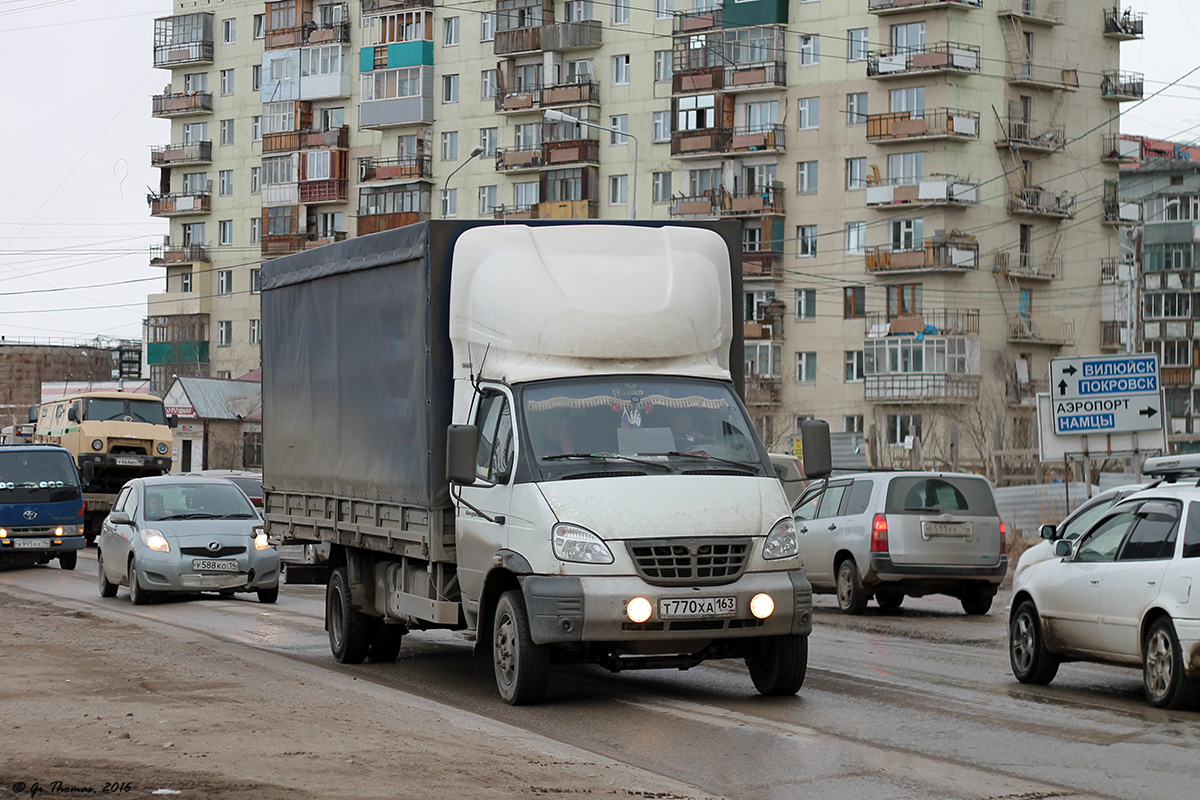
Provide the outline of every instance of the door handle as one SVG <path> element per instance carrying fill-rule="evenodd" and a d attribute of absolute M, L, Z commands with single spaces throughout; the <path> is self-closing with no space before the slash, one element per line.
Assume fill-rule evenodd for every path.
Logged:
<path fill-rule="evenodd" d="M 1153 586 L 1157 585 L 1157 581 L 1152 579 L 1146 581 L 1148 586 Z"/>
<path fill-rule="evenodd" d="M 1099 579 L 1090 579 L 1089 582 L 1092 585 L 1099 585 L 1100 583 Z"/>
<path fill-rule="evenodd" d="M 800 529 L 800 533 L 802 534 L 806 534 L 808 530 L 807 527 L 801 527 Z"/>
<path fill-rule="evenodd" d="M 831 523 L 828 527 L 828 531 L 833 531 L 837 529 L 836 523 L 835 525 Z"/>

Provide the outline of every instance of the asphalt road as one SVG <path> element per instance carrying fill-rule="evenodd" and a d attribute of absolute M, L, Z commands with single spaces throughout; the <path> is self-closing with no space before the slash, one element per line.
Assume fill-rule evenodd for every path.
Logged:
<path fill-rule="evenodd" d="M 610 674 L 597 667 L 556 667 L 544 706 L 509 708 L 497 699 L 489 661 L 471 658 L 471 645 L 447 632 L 410 633 L 396 664 L 339 666 L 331 660 L 323 626 L 323 587 L 284 586 L 277 605 L 261 605 L 250 595 L 174 600 L 133 608 L 123 588 L 116 599 L 100 599 L 96 588 L 94 550 L 87 550 L 73 573 L 53 566 L 0 571 L 0 584 L 24 594 L 61 597 L 101 616 L 128 622 L 149 618 L 191 634 L 198 631 L 243 648 L 282 654 L 321 668 L 347 673 L 390 690 L 411 693 L 697 786 L 707 792 L 733 798 L 1045 798 L 1055 797 L 1184 798 L 1196 796 L 1200 773 L 1200 712 L 1160 712 L 1144 702 L 1139 671 L 1069 663 L 1050 687 L 1021 686 L 1010 674 L 1005 646 L 1005 594 L 1001 594 L 988 617 L 965 617 L 955 599 L 939 598 L 907 599 L 902 611 L 886 614 L 873 608 L 860 618 L 841 615 L 831 597 L 818 597 L 806 685 L 795 698 L 759 698 L 741 662 L 714 662 L 691 670 Z"/>

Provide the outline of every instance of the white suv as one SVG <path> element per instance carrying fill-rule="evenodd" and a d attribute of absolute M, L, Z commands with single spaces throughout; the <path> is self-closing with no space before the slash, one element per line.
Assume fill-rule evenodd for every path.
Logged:
<path fill-rule="evenodd" d="M 863 473 L 836 477 L 823 484 L 810 486 L 793 508 L 804 568 L 815 593 L 837 593 L 839 606 L 845 613 L 860 614 L 873 596 L 882 609 L 898 609 L 906 596 L 945 594 L 959 598 L 966 614 L 986 614 L 1008 567 L 1004 532 L 990 484 L 985 478 L 970 474 L 908 471 Z"/>

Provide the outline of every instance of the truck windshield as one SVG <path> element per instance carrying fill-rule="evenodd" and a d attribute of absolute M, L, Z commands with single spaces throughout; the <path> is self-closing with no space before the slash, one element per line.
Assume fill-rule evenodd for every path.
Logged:
<path fill-rule="evenodd" d="M 80 489 L 74 467 L 67 452 L 39 451 L 10 451 L 0 450 L 0 504 L 38 502 L 55 502 L 75 499 L 80 496 Z"/>
<path fill-rule="evenodd" d="M 162 425 L 167 424 L 162 403 L 158 401 L 148 400 L 107 398 L 88 398 L 84 418 L 88 420 L 101 421 L 131 421 Z"/>
<path fill-rule="evenodd" d="M 737 472 L 749 475 L 771 474 L 763 464 L 760 445 L 731 385 L 719 382 L 660 376 L 632 377 L 622 376 L 551 381 L 526 386 L 520 400 L 534 459 L 542 472 L 552 471 L 563 477 L 579 471 L 582 462 L 607 462 L 615 469 L 648 472 L 647 466 L 686 472 Z M 594 463 L 584 469 L 595 472 Z"/>

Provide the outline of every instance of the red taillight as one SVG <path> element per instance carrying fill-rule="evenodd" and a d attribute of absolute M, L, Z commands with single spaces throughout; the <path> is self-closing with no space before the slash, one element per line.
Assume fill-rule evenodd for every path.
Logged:
<path fill-rule="evenodd" d="M 1000 554 L 1003 555 L 1007 554 L 1006 527 L 1002 521 L 1000 524 L 1000 533 L 1001 537 L 1000 542 Z"/>
<path fill-rule="evenodd" d="M 884 514 L 879 513 L 874 516 L 872 525 L 870 552 L 888 552 L 888 528 L 886 518 Z"/>

